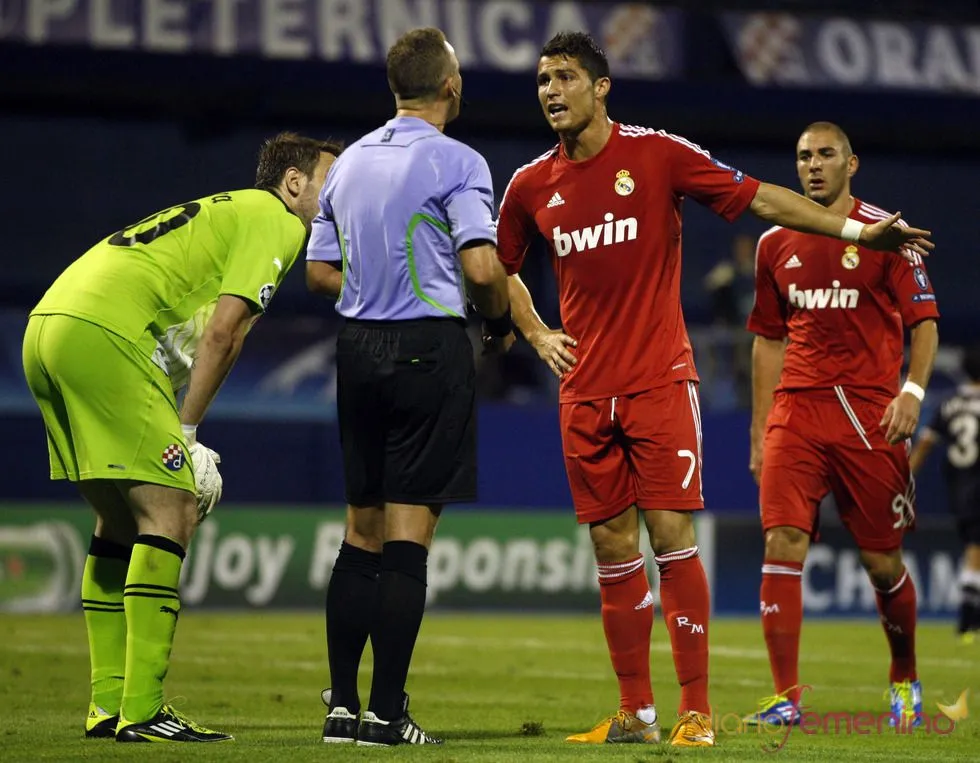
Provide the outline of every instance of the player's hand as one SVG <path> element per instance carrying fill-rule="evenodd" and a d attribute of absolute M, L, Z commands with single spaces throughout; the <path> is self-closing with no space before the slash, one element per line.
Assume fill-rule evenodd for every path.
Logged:
<path fill-rule="evenodd" d="M 756 484 L 760 486 L 761 480 L 761 474 L 763 453 L 762 442 L 756 442 L 753 437 L 750 447 L 750 454 L 749 469 Z"/>
<path fill-rule="evenodd" d="M 482 337 L 483 355 L 494 354 L 503 354 L 509 351 L 516 341 L 516 334 L 512 331 L 503 337 L 494 337 L 484 330 Z"/>
<path fill-rule="evenodd" d="M 914 261 L 914 255 L 927 256 L 934 248 L 934 243 L 930 241 L 931 231 L 898 224 L 902 213 L 897 212 L 889 217 L 874 224 L 866 224 L 861 234 L 859 244 L 873 250 L 897 252 L 910 261 Z"/>
<path fill-rule="evenodd" d="M 920 401 L 910 393 L 901 393 L 889 403 L 879 425 L 885 432 L 886 439 L 891 446 L 911 437 L 915 430 L 919 420 L 921 405 Z"/>
<path fill-rule="evenodd" d="M 577 347 L 577 340 L 560 330 L 545 330 L 527 337 L 528 341 L 536 351 L 539 356 L 559 379 L 572 370 L 577 363 L 577 359 L 570 349 Z"/>
<path fill-rule="evenodd" d="M 218 453 L 195 440 L 189 447 L 189 453 L 194 471 L 198 502 L 199 523 L 204 520 L 220 500 L 223 489 L 223 480 L 217 468 L 217 464 L 222 460 Z"/>

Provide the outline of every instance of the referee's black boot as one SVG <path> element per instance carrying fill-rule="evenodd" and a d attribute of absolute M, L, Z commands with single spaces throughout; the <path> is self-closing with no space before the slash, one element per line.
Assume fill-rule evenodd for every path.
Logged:
<path fill-rule="evenodd" d="M 416 745 L 429 744 L 441 745 L 444 741 L 426 733 L 411 717 L 408 712 L 408 704 L 409 696 L 404 694 L 403 711 L 401 718 L 393 721 L 385 721 L 379 718 L 371 711 L 365 711 L 362 716 L 357 737 L 357 746 L 393 746 L 403 744 L 412 744 Z"/>
<path fill-rule="evenodd" d="M 346 708 L 341 706 L 330 708 L 332 691 L 326 688 L 321 694 L 322 701 L 328 708 L 328 713 L 324 722 L 322 737 L 323 743 L 355 743 L 358 733 L 358 717 Z"/>

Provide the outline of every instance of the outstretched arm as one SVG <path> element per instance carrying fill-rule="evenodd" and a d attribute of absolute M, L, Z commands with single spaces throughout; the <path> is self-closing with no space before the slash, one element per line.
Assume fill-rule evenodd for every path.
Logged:
<path fill-rule="evenodd" d="M 900 213 L 895 213 L 888 218 L 873 224 L 865 224 L 844 217 L 784 187 L 767 183 L 761 183 L 749 207 L 753 214 L 772 223 L 806 233 L 814 233 L 855 242 L 870 249 L 885 251 L 897 251 L 908 249 L 926 257 L 935 245 L 929 239 L 931 231 L 909 227 L 900 221 Z"/>

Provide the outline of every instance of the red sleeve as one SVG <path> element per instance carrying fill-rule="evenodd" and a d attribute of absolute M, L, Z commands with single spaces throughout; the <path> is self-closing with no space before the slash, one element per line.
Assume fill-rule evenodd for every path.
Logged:
<path fill-rule="evenodd" d="M 935 294 L 921 258 L 915 254 L 915 261 L 910 263 L 898 255 L 889 255 L 886 265 L 886 274 L 888 285 L 901 315 L 904 325 L 908 327 L 926 319 L 938 319 L 939 312 Z"/>
<path fill-rule="evenodd" d="M 513 275 L 519 272 L 529 245 L 536 231 L 535 222 L 521 201 L 516 177 L 511 179 L 502 199 L 497 222 L 497 253 L 508 275 Z"/>
<path fill-rule="evenodd" d="M 751 312 L 747 321 L 747 329 L 751 332 L 768 339 L 782 339 L 787 335 L 785 306 L 781 297 L 771 266 L 772 259 L 771 248 L 768 238 L 765 234 L 760 238 L 756 251 L 755 278 L 755 298 Z"/>
<path fill-rule="evenodd" d="M 712 158 L 708 152 L 678 136 L 666 135 L 665 140 L 670 156 L 672 186 L 677 191 L 690 196 L 730 222 L 742 214 L 754 198 L 760 183 L 755 179 L 732 167 Z"/>

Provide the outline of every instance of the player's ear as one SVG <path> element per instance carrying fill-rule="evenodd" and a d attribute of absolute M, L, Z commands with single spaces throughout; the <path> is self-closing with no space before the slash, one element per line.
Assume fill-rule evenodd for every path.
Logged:
<path fill-rule="evenodd" d="M 284 174 L 283 183 L 288 193 L 294 197 L 299 196 L 303 188 L 303 179 L 307 177 L 296 167 L 289 167 Z"/>
<path fill-rule="evenodd" d="M 849 178 L 854 176 L 858 170 L 859 166 L 859 159 L 856 154 L 852 154 L 848 157 L 847 164 L 847 175 Z"/>
<path fill-rule="evenodd" d="M 611 80 L 607 77 L 599 77 L 593 84 L 594 93 L 595 97 L 604 101 L 605 101 L 611 88 Z"/>

